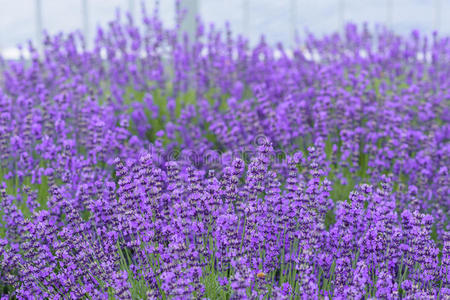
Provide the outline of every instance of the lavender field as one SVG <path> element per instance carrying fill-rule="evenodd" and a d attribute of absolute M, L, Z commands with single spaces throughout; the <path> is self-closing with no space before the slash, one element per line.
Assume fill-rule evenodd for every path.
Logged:
<path fill-rule="evenodd" d="M 31 60 L 0 61 L 0 289 L 1 299 L 450 299 L 450 235 L 449 231 L 450 181 L 450 37 L 437 35 L 427 36 L 417 30 L 402 36 L 386 29 L 348 24 L 343 34 L 333 33 L 321 37 L 305 35 L 302 46 L 293 50 L 268 44 L 263 38 L 254 48 L 246 37 L 199 24 L 194 42 L 182 37 L 176 29 L 165 29 L 156 11 L 143 13 L 139 21 L 123 14 L 96 32 L 93 49 L 88 49 L 81 33 L 46 36 L 42 55 L 30 43 Z"/>

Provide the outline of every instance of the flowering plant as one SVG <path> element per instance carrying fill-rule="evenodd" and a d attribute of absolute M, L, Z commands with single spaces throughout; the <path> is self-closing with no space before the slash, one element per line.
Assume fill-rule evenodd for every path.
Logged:
<path fill-rule="evenodd" d="M 225 40 L 213 26 L 208 32 L 200 21 L 194 42 L 177 38 L 177 31 L 164 28 L 157 14 L 148 15 L 143 7 L 143 31 L 128 14 L 125 22 L 120 15 L 105 28 L 98 28 L 93 49 L 85 48 L 83 37 L 77 33 L 46 36 L 43 54 L 29 44 L 32 60 L 4 61 L 0 89 L 0 294 L 21 299 L 111 299 L 367 299 L 433 299 L 450 297 L 450 236 L 448 228 L 450 146 L 449 141 L 449 39 L 434 34 L 431 40 L 416 31 L 406 38 L 387 30 L 370 31 L 367 26 L 347 25 L 344 35 L 335 34 L 321 38 L 306 35 L 304 51 L 296 48 L 291 55 L 281 44 L 274 48 L 264 40 L 252 47 L 243 36 L 234 37 L 228 27 Z"/>

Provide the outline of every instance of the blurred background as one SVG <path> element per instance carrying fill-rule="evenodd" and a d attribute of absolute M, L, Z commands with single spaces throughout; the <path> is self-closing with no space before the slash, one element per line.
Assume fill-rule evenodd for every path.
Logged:
<path fill-rule="evenodd" d="M 181 6 L 189 11 L 191 18 L 187 17 L 183 28 L 188 31 L 193 30 L 195 16 L 199 15 L 206 24 L 213 22 L 218 27 L 224 27 L 226 21 L 229 21 L 233 33 L 241 33 L 249 37 L 251 43 L 257 42 L 263 33 L 269 43 L 282 42 L 287 45 L 293 45 L 295 32 L 302 38 L 306 30 L 319 35 L 341 30 L 346 22 L 362 23 L 367 22 L 369 26 L 384 25 L 401 34 L 408 34 L 414 29 L 418 29 L 425 34 L 431 34 L 433 30 L 437 30 L 441 36 L 450 34 L 450 0 L 181 0 Z M 42 29 L 52 33 L 80 30 L 92 40 L 96 27 L 105 25 L 114 18 L 117 9 L 124 11 L 130 11 L 133 16 L 140 17 L 141 2 L 145 3 L 148 13 L 152 12 L 155 5 L 159 5 L 161 17 L 166 26 L 173 27 L 175 23 L 175 0 L 17 0 L 0 0 L 0 52 L 4 57 L 13 59 L 18 55 L 17 46 L 31 40 L 37 45 L 42 41 Z"/>

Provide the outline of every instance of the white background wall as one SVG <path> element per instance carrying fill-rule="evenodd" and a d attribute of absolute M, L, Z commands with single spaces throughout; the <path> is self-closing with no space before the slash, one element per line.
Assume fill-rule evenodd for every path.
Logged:
<path fill-rule="evenodd" d="M 292 42 L 293 25 L 300 31 L 300 37 L 306 28 L 317 34 L 329 33 L 340 29 L 343 21 L 351 21 L 359 23 L 366 21 L 373 25 L 377 23 L 388 24 L 396 31 L 404 34 L 408 33 L 413 29 L 418 29 L 425 33 L 429 33 L 436 28 L 443 34 L 450 35 L 450 0 L 202 0 L 198 0 L 200 14 L 205 23 L 213 22 L 217 25 L 223 25 L 228 19 L 234 32 L 246 32 L 253 42 L 257 41 L 260 34 L 264 32 L 269 42 L 281 41 L 288 44 Z M 0 50 L 4 53 L 10 51 L 18 44 L 24 43 L 29 39 L 36 41 L 36 35 L 35 0 L 0 0 Z M 82 0 L 42 0 L 42 11 L 43 27 L 51 33 L 62 31 L 70 31 L 83 28 L 82 7 Z M 126 11 L 129 7 L 129 0 L 87 0 L 89 12 L 89 32 L 92 39 L 96 25 L 104 25 L 114 17 L 116 7 Z M 174 26 L 174 0 L 160 0 L 161 15 L 167 26 Z M 155 0 L 144 0 L 148 11 L 152 10 Z M 140 12 L 140 0 L 134 0 L 135 12 L 137 16 Z M 248 11 L 244 12 L 244 1 L 248 1 Z M 291 4 L 295 1 L 295 9 L 294 13 Z M 295 23 L 291 20 L 295 16 Z"/>

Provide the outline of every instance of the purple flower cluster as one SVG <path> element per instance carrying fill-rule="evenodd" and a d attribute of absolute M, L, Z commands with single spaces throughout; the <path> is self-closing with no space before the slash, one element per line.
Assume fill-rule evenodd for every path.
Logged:
<path fill-rule="evenodd" d="M 449 103 L 450 40 L 434 34 L 431 39 L 416 32 L 405 38 L 383 29 L 373 31 L 348 24 L 344 35 L 335 34 L 319 38 L 307 34 L 303 47 L 290 52 L 281 45 L 271 46 L 263 39 L 253 48 L 243 36 L 234 37 L 227 26 L 225 33 L 199 23 L 194 42 L 162 26 L 157 10 L 150 16 L 143 7 L 143 25 L 135 24 L 129 14 L 123 22 L 121 14 L 105 28 L 98 29 L 93 48 L 87 50 L 81 34 L 46 36 L 42 55 L 30 44 L 31 60 L 0 61 L 3 67 L 0 100 L 0 293 L 20 299 L 110 299 L 373 299 L 445 299 L 450 297 L 450 236 L 448 228 L 450 146 Z"/>

